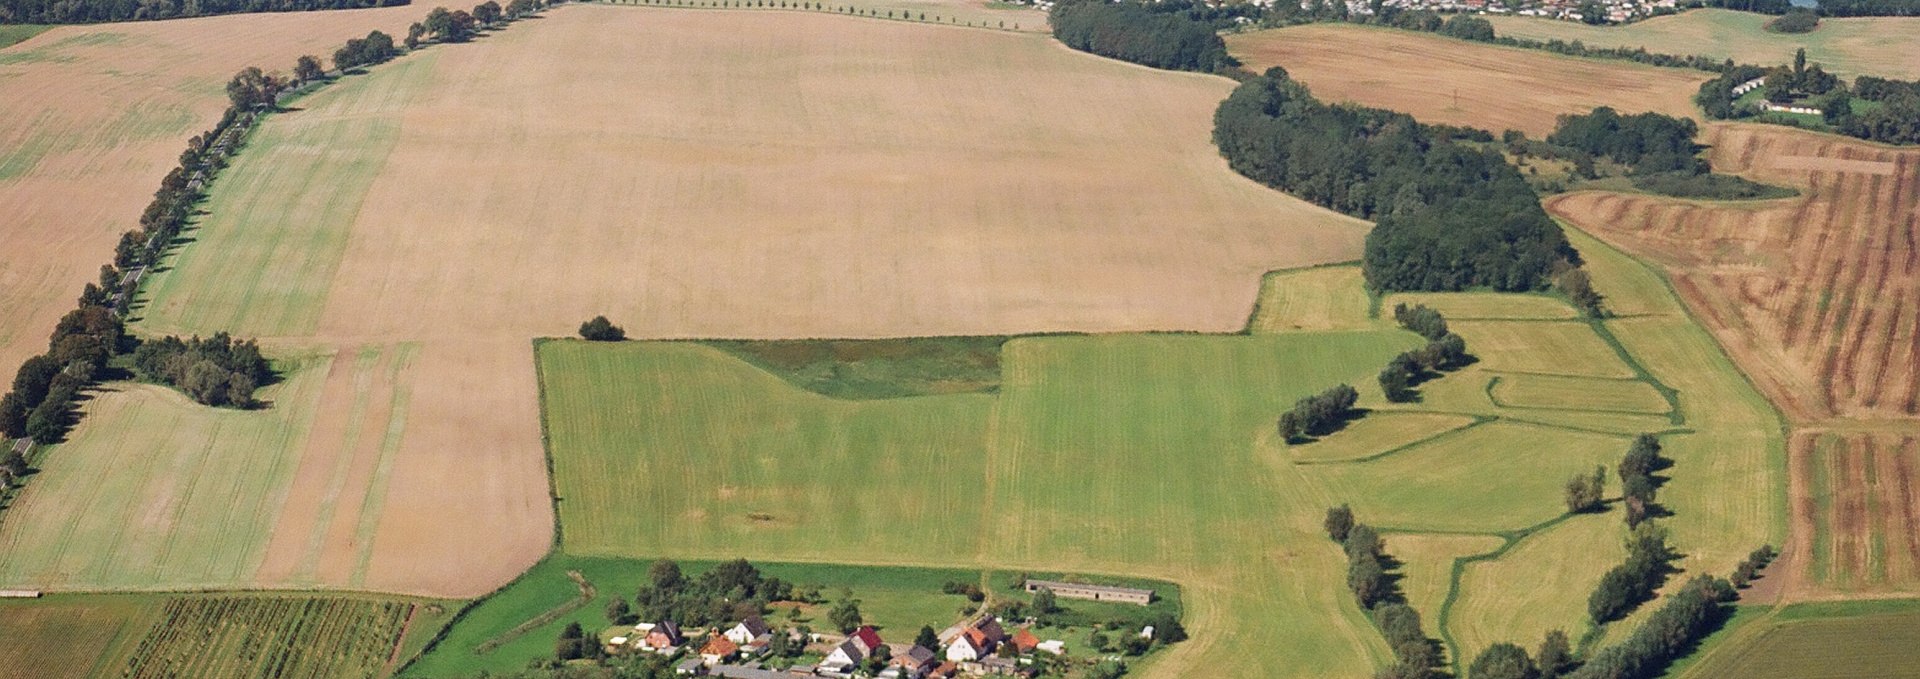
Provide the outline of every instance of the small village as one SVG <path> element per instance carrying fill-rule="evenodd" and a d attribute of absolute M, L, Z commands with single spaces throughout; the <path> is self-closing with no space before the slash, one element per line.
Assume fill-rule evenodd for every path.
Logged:
<path fill-rule="evenodd" d="M 1125 672 L 1122 652 L 1070 647 L 1068 641 L 1053 637 L 1034 616 L 1011 621 L 982 608 L 937 634 L 923 628 L 918 638 L 886 640 L 874 625 L 861 625 L 845 635 L 813 631 L 804 626 L 777 626 L 760 615 L 750 615 L 731 624 L 687 629 L 671 620 L 642 621 L 629 626 L 616 626 L 603 633 L 604 652 L 608 657 L 656 655 L 670 659 L 676 676 L 742 679 L 791 679 L 798 677 L 897 679 L 947 679 L 963 676 L 1082 676 L 1109 679 Z M 1156 600 L 1152 590 L 1025 578 L 1019 587 L 1038 601 L 1073 600 L 1148 606 Z M 1120 646 L 1126 656 L 1135 656 L 1185 637 L 1182 629 L 1176 638 L 1152 625 L 1114 629 L 1119 623 L 1107 622 L 1110 633 L 1126 638 Z"/>

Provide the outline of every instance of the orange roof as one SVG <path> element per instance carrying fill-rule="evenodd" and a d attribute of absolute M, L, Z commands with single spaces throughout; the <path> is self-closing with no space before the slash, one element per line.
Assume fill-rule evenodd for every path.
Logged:
<path fill-rule="evenodd" d="M 1041 641 L 1026 628 L 1020 628 L 1013 637 L 1012 641 L 1020 651 L 1025 652 L 1033 650 Z"/>
<path fill-rule="evenodd" d="M 729 656 L 738 651 L 738 645 L 725 637 L 717 635 L 707 642 L 700 651 L 701 655 Z"/>
<path fill-rule="evenodd" d="M 965 630 L 965 636 L 975 649 L 987 650 L 987 638 L 986 634 L 977 628 L 969 628 Z"/>

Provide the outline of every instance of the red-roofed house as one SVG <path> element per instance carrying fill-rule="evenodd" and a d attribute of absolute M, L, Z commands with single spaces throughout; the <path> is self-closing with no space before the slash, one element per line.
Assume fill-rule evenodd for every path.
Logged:
<path fill-rule="evenodd" d="M 700 650 L 700 654 L 704 663 L 709 666 L 718 664 L 733 657 L 739 651 L 739 646 L 724 635 L 712 637 Z"/>
<path fill-rule="evenodd" d="M 1012 636 L 1011 641 L 1021 654 L 1031 653 L 1039 644 L 1041 641 L 1026 628 L 1021 628 Z"/>

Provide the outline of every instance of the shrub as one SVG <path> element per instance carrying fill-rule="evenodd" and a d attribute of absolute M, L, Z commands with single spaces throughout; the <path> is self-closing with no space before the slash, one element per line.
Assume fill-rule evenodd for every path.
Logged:
<path fill-rule="evenodd" d="M 582 324 L 579 330 L 579 335 L 583 338 L 590 341 L 620 341 L 625 339 L 625 333 L 622 328 L 611 323 L 604 315 L 595 317 Z"/>

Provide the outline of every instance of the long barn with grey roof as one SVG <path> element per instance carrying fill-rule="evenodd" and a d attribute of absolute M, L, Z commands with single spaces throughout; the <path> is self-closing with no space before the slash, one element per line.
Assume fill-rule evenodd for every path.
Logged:
<path fill-rule="evenodd" d="M 1154 594 L 1153 590 L 1145 589 L 1075 583 L 1028 579 L 1025 583 L 1026 592 L 1032 593 L 1044 588 L 1050 590 L 1058 597 L 1098 601 L 1130 603 L 1146 606 L 1152 602 Z"/>

